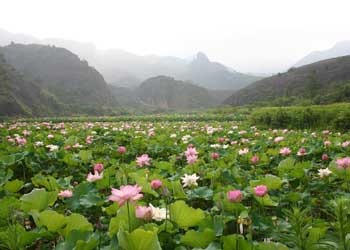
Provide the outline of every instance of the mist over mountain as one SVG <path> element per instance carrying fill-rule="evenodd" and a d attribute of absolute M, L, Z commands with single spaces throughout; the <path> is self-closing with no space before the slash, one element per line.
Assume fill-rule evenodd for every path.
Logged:
<path fill-rule="evenodd" d="M 66 49 L 49 46 L 32 44 L 30 45 L 16 44 L 14 43 L 0 48 L 0 52 L 4 55 L 6 61 L 14 67 L 19 72 L 32 81 L 40 84 L 42 89 L 52 94 L 62 103 L 70 108 L 74 112 L 79 112 L 85 109 L 88 113 L 102 108 L 117 105 L 116 101 L 109 91 L 108 87 L 101 74 L 92 67 L 90 67 L 86 61 L 82 61 L 74 54 Z"/>
<path fill-rule="evenodd" d="M 211 62 L 207 56 L 203 53 L 199 52 L 195 58 L 191 61 L 183 78 L 194 82 L 201 86 L 205 87 L 209 89 L 230 89 L 237 90 L 250 84 L 262 78 L 259 77 L 240 73 L 228 68 L 222 64 L 215 62 Z"/>
<path fill-rule="evenodd" d="M 315 104 L 325 104 L 339 102 L 350 101 L 350 56 L 344 56 L 321 61 L 303 66 L 298 68 L 292 68 L 287 72 L 263 79 L 252 84 L 236 92 L 223 103 L 236 106 L 249 104 L 266 105 L 291 105 L 300 103 Z"/>
<path fill-rule="evenodd" d="M 142 110 L 152 111 L 157 110 L 159 111 L 172 110 L 198 109 L 216 106 L 220 105 L 227 97 L 231 95 L 234 91 L 222 90 L 208 90 L 200 86 L 187 82 L 175 79 L 168 76 L 156 76 L 148 79 L 143 82 L 137 87 L 133 88 L 120 86 L 110 85 L 109 87 L 120 105 L 124 107 L 130 107 Z"/>
<path fill-rule="evenodd" d="M 25 115 L 54 115 L 63 111 L 62 106 L 54 96 L 41 88 L 40 84 L 34 82 L 27 79 L 9 64 L 5 60 L 4 56 L 0 53 L 0 116 Z"/>
<path fill-rule="evenodd" d="M 294 66 L 294 67 L 298 67 L 309 64 L 319 61 L 332 58 L 350 55 L 350 41 L 343 41 L 337 43 L 331 48 L 327 50 L 319 51 L 314 51 L 309 54 L 297 62 Z"/>
<path fill-rule="evenodd" d="M 25 34 L 20 34 L 12 33 L 0 28 L 0 46 L 4 46 L 10 44 L 11 42 L 24 43 L 24 44 L 31 43 L 36 43 L 40 40 L 33 36 Z"/>
<path fill-rule="evenodd" d="M 77 54 L 81 57 L 87 60 L 99 70 L 107 82 L 115 85 L 132 86 L 136 86 L 148 78 L 160 75 L 165 75 L 186 81 L 190 81 L 196 84 L 209 89 L 231 89 L 236 90 L 262 78 L 256 76 L 240 73 L 217 62 L 211 62 L 207 56 L 200 51 L 192 60 L 169 56 L 162 56 L 150 55 L 142 56 L 116 49 L 108 50 L 98 50 L 89 44 L 80 44 L 76 42 L 54 39 L 42 41 L 66 48 Z"/>
<path fill-rule="evenodd" d="M 222 89 L 236 90 L 262 78 L 256 76 L 240 73 L 231 68 L 219 63 L 210 61 L 204 53 L 200 52 L 192 59 L 183 59 L 178 57 L 150 55 L 142 56 L 118 49 L 102 50 L 98 50 L 93 44 L 53 38 L 41 40 L 37 39 L 33 40 L 23 39 L 19 36 L 15 35 L 11 38 L 11 33 L 7 32 L 6 39 L 0 41 L 0 45 L 6 46 L 11 41 L 19 43 L 32 43 L 32 42 L 66 48 L 88 62 L 93 66 L 103 75 L 106 82 L 120 86 L 136 86 L 148 78 L 160 75 L 164 75 L 185 81 L 190 81 L 196 84 L 209 89 Z"/>

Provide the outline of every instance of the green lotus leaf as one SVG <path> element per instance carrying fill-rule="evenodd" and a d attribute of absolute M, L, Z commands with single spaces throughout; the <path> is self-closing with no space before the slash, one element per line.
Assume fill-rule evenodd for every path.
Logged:
<path fill-rule="evenodd" d="M 182 228 L 186 228 L 198 225 L 204 218 L 205 216 L 204 211 L 200 209 L 195 209 L 190 207 L 183 201 L 176 201 L 176 202 L 170 205 L 170 216 L 171 220 L 175 222 L 177 224 Z"/>

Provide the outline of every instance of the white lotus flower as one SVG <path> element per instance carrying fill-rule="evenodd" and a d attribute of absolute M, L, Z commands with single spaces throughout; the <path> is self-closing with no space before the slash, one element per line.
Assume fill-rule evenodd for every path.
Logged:
<path fill-rule="evenodd" d="M 59 148 L 59 146 L 55 145 L 50 145 L 52 144 L 46 146 L 46 148 L 48 148 L 50 152 L 57 151 Z"/>
<path fill-rule="evenodd" d="M 319 178 L 323 178 L 329 176 L 332 172 L 333 171 L 329 170 L 329 168 L 324 168 L 326 169 L 319 169 L 318 171 L 318 175 L 321 177 Z"/>
<path fill-rule="evenodd" d="M 190 135 L 186 135 L 182 137 L 182 139 L 183 143 L 187 144 L 190 139 L 192 139 L 192 136 Z"/>
<path fill-rule="evenodd" d="M 244 149 L 239 150 L 238 154 L 239 152 L 239 155 L 243 155 L 248 153 L 249 151 L 249 149 L 248 148 L 244 148 Z"/>
<path fill-rule="evenodd" d="M 34 145 L 37 147 L 43 146 L 45 144 L 41 141 L 36 141 Z"/>
<path fill-rule="evenodd" d="M 197 181 L 200 177 L 195 174 L 189 175 L 186 174 L 182 177 L 181 177 L 183 185 L 183 187 L 187 187 L 198 186 L 198 185 Z"/>
<path fill-rule="evenodd" d="M 94 174 L 93 174 L 90 172 L 89 172 L 86 180 L 89 182 L 94 182 L 98 180 L 101 180 L 103 177 L 103 172 L 99 173 L 98 171 L 94 171 Z"/>
<path fill-rule="evenodd" d="M 164 208 L 154 207 L 151 203 L 150 206 L 152 210 L 152 219 L 156 220 L 157 221 L 161 221 L 165 219 L 166 219 L 167 215 L 166 214 L 166 209 Z"/>

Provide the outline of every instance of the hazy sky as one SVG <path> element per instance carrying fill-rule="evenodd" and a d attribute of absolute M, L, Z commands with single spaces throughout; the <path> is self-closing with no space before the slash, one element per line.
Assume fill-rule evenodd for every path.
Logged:
<path fill-rule="evenodd" d="M 199 51 L 203 51 L 213 60 L 219 61 L 239 71 L 248 72 L 272 72 L 281 71 L 295 63 L 299 59 L 311 51 L 329 48 L 337 41 L 350 40 L 350 20 L 349 16 L 350 0 L 225 0 L 126 0 L 122 1 L 114 0 L 1 0 L 0 27 L 11 32 L 27 33 L 40 38 L 48 38 L 53 37 L 94 43 L 100 49 L 117 48 L 140 54 L 172 55 L 182 57 L 188 57 Z"/>

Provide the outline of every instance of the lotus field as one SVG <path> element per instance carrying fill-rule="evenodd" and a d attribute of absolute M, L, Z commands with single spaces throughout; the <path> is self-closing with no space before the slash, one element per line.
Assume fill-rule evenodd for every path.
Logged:
<path fill-rule="evenodd" d="M 350 249 L 350 134 L 331 131 L 261 130 L 241 122 L 186 122 L 168 121 L 151 122 L 129 121 L 125 122 L 81 122 L 61 123 L 41 122 L 19 123 L 11 122 L 0 124 L 0 249 L 29 249 L 88 250 L 92 249 L 151 250 L 192 249 L 225 250 Z"/>

